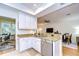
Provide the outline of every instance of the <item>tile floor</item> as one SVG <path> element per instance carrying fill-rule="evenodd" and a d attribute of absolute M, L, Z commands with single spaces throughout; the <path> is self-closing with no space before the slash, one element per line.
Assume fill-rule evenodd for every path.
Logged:
<path fill-rule="evenodd" d="M 22 52 L 17 52 L 16 50 L 6 53 L 0 55 L 1 56 L 40 56 L 42 55 L 33 49 L 29 49 L 29 50 Z"/>

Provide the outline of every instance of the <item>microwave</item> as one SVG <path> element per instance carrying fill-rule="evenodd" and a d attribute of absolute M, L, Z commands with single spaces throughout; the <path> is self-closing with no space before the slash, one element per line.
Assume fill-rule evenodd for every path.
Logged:
<path fill-rule="evenodd" d="M 53 33 L 53 28 L 46 28 L 46 33 Z"/>

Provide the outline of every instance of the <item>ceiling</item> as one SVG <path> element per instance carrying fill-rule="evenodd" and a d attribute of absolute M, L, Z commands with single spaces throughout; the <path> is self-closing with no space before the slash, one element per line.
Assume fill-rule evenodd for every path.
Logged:
<path fill-rule="evenodd" d="M 55 11 L 62 8 L 71 4 L 72 3 L 3 3 L 3 4 L 16 9 L 22 11 L 36 16 L 39 17 L 43 16 L 47 14 Z"/>
<path fill-rule="evenodd" d="M 35 15 L 46 9 L 54 4 L 55 3 L 2 3 L 8 6 L 16 9 L 30 14 Z"/>
<path fill-rule="evenodd" d="M 34 12 L 38 10 L 38 9 L 47 5 L 47 3 L 20 3 L 31 11 Z"/>
<path fill-rule="evenodd" d="M 72 4 L 64 8 L 60 9 L 54 12 L 52 12 L 42 17 L 41 18 L 45 19 L 45 20 L 50 20 L 51 23 L 59 22 L 63 20 L 61 18 L 65 17 L 66 18 L 70 16 L 73 17 L 74 16 L 74 17 L 79 17 L 79 16 L 77 16 L 77 13 L 79 15 L 79 4 L 77 3 L 75 4 L 76 3 Z M 77 19 L 77 20 L 73 20 L 73 22 L 79 23 L 79 20 Z M 68 21 L 71 21 L 71 20 L 68 20 Z M 60 18 L 61 20 L 59 20 Z M 75 15 L 76 15 L 76 16 Z M 73 18 L 74 19 L 74 18 Z"/>

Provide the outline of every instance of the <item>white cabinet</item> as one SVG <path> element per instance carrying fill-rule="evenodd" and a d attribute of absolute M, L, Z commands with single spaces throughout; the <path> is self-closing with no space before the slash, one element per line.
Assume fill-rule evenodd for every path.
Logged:
<path fill-rule="evenodd" d="M 37 38 L 32 38 L 34 39 L 33 42 L 33 48 L 37 51 L 41 53 L 41 39 Z"/>
<path fill-rule="evenodd" d="M 30 21 L 30 16 L 31 15 L 25 14 L 26 19 L 25 20 L 25 25 L 23 25 L 27 27 L 24 29 L 30 29 L 30 23 L 31 19 Z"/>
<path fill-rule="evenodd" d="M 26 26 L 23 25 L 26 25 L 26 17 L 24 13 L 20 12 L 19 13 L 19 29 L 26 29 Z"/>
<path fill-rule="evenodd" d="M 33 48 L 40 53 L 41 53 L 41 39 L 32 37 L 28 37 L 30 38 L 19 38 L 19 51 L 21 52 L 26 50 L 30 48 Z"/>
<path fill-rule="evenodd" d="M 31 16 L 30 27 L 30 29 L 37 29 L 37 18 L 35 16 Z"/>
<path fill-rule="evenodd" d="M 27 49 L 31 48 L 31 40 L 28 39 L 30 38 L 19 38 L 19 51 L 21 52 Z"/>
<path fill-rule="evenodd" d="M 19 12 L 19 29 L 36 29 L 37 27 L 37 18 L 34 16 L 21 12 Z"/>

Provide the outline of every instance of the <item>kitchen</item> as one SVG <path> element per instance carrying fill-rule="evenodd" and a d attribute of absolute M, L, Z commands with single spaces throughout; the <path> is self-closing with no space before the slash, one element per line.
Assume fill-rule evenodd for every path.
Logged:
<path fill-rule="evenodd" d="M 21 13 L 21 16 L 19 13 L 20 16 L 19 21 L 20 19 L 19 24 L 20 22 L 19 29 L 24 30 L 30 31 L 32 34 L 18 34 L 17 39 L 18 37 L 18 49 L 20 52 L 25 51 L 32 48 L 34 49 L 42 55 L 47 56 L 45 55 L 50 56 L 54 56 L 59 55 L 57 56 L 61 55 L 61 37 L 60 36 L 62 35 L 58 34 L 54 34 L 53 32 L 53 28 L 48 28 L 47 30 L 47 34 L 46 32 L 42 33 L 39 32 L 39 30 L 40 29 L 36 30 L 38 27 L 35 25 L 39 23 L 38 22 L 36 18 L 37 17 L 30 18 L 30 15 L 28 19 L 28 20 L 23 19 L 27 17 L 26 16 L 26 14 Z M 34 24 L 33 21 L 32 22 L 31 24 L 31 20 L 33 20 L 34 20 Z M 29 24 L 26 23 L 27 21 L 28 23 Z M 25 27 L 23 26 L 26 25 Z M 25 16 L 23 16 L 24 14 Z"/>
<path fill-rule="evenodd" d="M 7 3 L 1 3 L 0 6 L 1 7 L 0 10 L 1 14 L 0 12 L 0 16 L 6 16 L 4 17 L 14 18 L 16 21 L 16 37 L 15 35 L 16 39 L 16 45 L 15 47 L 17 52 L 19 53 L 24 52 L 32 48 L 33 49 L 36 51 L 42 56 L 42 55 L 47 56 L 58 56 L 62 55 L 61 53 L 62 49 L 61 44 L 61 35 L 59 34 L 54 34 L 53 32 L 53 27 L 51 32 L 50 30 L 52 28 L 49 28 L 49 30 L 46 30 L 50 33 L 44 32 L 44 34 L 42 31 L 39 31 L 41 29 L 37 29 L 39 28 L 38 24 L 39 26 L 38 22 L 39 22 L 37 18 L 38 17 L 34 15 L 35 12 L 34 11 L 35 9 L 36 10 L 39 11 L 35 13 L 37 13 L 38 13 L 45 9 L 49 7 L 52 8 L 49 6 L 57 5 L 57 4 L 45 3 L 43 4 L 44 3 L 40 4 L 42 3 L 37 4 L 18 4 L 14 3 L 15 4 Z M 28 7 L 29 6 L 30 6 L 29 8 L 33 8 L 33 11 L 32 11 L 29 12 L 25 7 L 25 5 Z M 39 6 L 40 8 L 44 7 L 41 11 L 40 9 L 38 10 L 37 10 L 38 8 Z M 66 5 L 62 6 L 62 8 L 68 5 L 67 3 Z M 27 13 L 24 12 L 28 11 Z M 36 8 L 34 9 L 34 6 Z M 59 9 L 61 8 L 59 7 L 58 7 Z M 8 10 L 9 12 L 9 13 L 7 12 Z M 24 8 L 26 9 L 25 11 Z M 59 3 L 58 6 L 59 5 L 60 5 Z M 34 5 L 38 5 L 36 6 Z M 41 34 L 40 32 L 41 32 L 42 32 Z M 40 34 L 39 36 L 39 32 Z M 21 10 L 23 11 L 20 11 Z M 6 14 L 3 14 L 4 13 Z"/>

